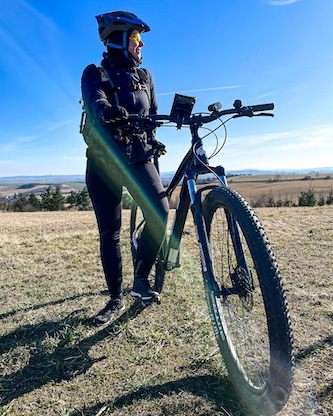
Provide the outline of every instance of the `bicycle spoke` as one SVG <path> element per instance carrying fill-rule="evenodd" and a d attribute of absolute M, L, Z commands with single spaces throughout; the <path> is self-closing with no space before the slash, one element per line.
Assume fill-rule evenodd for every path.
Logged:
<path fill-rule="evenodd" d="M 251 291 L 251 297 L 253 300 L 253 305 L 247 305 L 246 300 L 239 294 L 233 294 L 217 300 L 220 309 L 225 323 L 225 327 L 228 328 L 228 336 L 231 343 L 250 382 L 257 387 L 263 387 L 268 377 L 269 363 L 269 342 L 266 317 L 256 272 L 245 238 L 241 234 L 241 240 L 243 247 L 243 255 L 246 261 L 248 269 L 252 276 L 255 289 Z M 237 259 L 232 240 L 226 216 L 224 210 L 220 208 L 215 212 L 211 227 L 210 244 L 213 262 L 214 272 L 221 287 L 231 288 L 234 284 L 231 277 L 239 265 L 240 259 Z"/>

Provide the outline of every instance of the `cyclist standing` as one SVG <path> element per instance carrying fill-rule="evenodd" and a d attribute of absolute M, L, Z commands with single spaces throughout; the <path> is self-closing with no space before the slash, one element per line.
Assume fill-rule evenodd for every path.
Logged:
<path fill-rule="evenodd" d="M 88 189 L 96 215 L 100 236 L 101 259 L 111 299 L 107 304 L 94 318 L 95 324 L 106 324 L 125 308 L 124 302 L 122 278 L 122 265 L 120 243 L 122 186 L 125 186 L 142 210 L 146 221 L 145 227 L 139 242 L 137 255 L 134 266 L 134 282 L 131 295 L 146 301 L 153 301 L 158 299 L 159 294 L 149 286 L 148 276 L 164 237 L 169 208 L 167 198 L 157 170 L 152 160 L 153 146 L 159 143 L 155 139 L 155 131 L 140 133 L 135 132 L 121 136 L 118 127 L 125 125 L 130 113 L 144 116 L 157 113 L 157 106 L 152 78 L 148 71 L 139 67 L 142 62 L 141 49 L 144 44 L 141 39 L 141 33 L 150 31 L 150 27 L 132 13 L 121 11 L 96 16 L 101 40 L 107 48 L 100 66 L 88 65 L 82 74 L 82 97 L 87 118 L 82 133 L 88 145 L 86 179 Z"/>

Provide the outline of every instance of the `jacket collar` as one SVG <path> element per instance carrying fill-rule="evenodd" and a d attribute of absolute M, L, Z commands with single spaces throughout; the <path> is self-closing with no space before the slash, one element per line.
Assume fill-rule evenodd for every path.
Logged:
<path fill-rule="evenodd" d="M 104 52 L 102 56 L 103 56 L 103 59 L 101 63 L 103 66 L 107 65 L 112 66 L 110 65 L 115 65 L 123 67 L 127 69 L 130 69 L 138 67 L 142 62 L 143 61 L 142 57 L 139 61 L 137 61 L 132 57 L 128 58 L 115 56 L 111 56 L 106 52 Z"/>

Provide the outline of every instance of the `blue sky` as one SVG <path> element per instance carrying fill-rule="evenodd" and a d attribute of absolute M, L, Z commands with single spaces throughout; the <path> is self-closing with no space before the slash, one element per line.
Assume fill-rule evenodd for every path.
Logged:
<path fill-rule="evenodd" d="M 144 34 L 143 65 L 153 74 L 160 114 L 170 112 L 174 92 L 196 96 L 195 112 L 206 111 L 208 105 L 220 100 L 225 108 L 231 108 L 234 99 L 241 99 L 245 105 L 275 102 L 275 118 L 236 119 L 228 123 L 228 140 L 222 152 L 212 161 L 213 165 L 222 164 L 229 170 L 242 169 L 315 168 L 333 165 L 333 54 L 332 50 L 333 28 L 333 0 L 270 0 L 166 1 L 146 0 L 135 1 L 33 0 L 2 0 L 0 11 L 0 176 L 58 174 L 83 174 L 85 170 L 85 145 L 78 131 L 81 112 L 79 103 L 81 74 L 86 64 L 99 63 L 104 47 L 98 38 L 95 14 L 127 8 L 151 26 L 151 32 Z M 166 144 L 168 152 L 161 160 L 161 171 L 174 170 L 189 147 L 190 137 L 187 129 L 162 128 L 157 137 Z M 207 149 L 214 148 L 214 138 L 207 138 Z M 218 135 L 223 138 L 223 128 Z"/>

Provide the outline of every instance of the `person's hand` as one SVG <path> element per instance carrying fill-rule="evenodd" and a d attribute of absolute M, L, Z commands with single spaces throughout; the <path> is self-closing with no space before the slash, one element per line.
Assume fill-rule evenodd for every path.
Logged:
<path fill-rule="evenodd" d="M 156 140 L 157 139 L 152 139 L 151 142 L 152 146 L 155 151 L 161 155 L 165 155 L 167 153 L 166 148 L 166 146 L 162 143 Z"/>
<path fill-rule="evenodd" d="M 106 122 L 113 122 L 117 121 L 126 120 L 129 118 L 129 114 L 125 108 L 121 106 L 113 105 L 113 106 L 106 108 L 103 112 L 103 117 Z"/>

